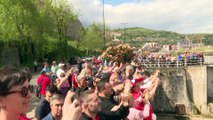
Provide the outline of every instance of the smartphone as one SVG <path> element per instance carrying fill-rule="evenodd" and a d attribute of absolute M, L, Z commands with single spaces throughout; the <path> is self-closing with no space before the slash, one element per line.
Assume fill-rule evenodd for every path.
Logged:
<path fill-rule="evenodd" d="M 74 94 L 71 99 L 71 103 L 72 102 L 76 99 L 78 99 L 77 94 Z"/>

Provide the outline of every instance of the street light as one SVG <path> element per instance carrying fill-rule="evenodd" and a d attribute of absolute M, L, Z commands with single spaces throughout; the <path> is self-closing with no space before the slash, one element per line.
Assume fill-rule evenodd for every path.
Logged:
<path fill-rule="evenodd" d="M 106 45 L 106 41 L 105 28 L 105 13 L 104 4 L 105 4 L 104 0 L 103 1 L 103 14 L 102 12 L 103 16 L 103 51 L 105 49 Z"/>
<path fill-rule="evenodd" d="M 126 24 L 129 24 L 127 23 L 121 23 L 123 26 L 123 42 L 125 39 L 125 32 Z"/>

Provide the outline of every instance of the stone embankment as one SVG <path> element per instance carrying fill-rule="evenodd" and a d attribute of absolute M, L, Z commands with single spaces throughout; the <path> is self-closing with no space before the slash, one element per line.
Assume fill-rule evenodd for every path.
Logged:
<path fill-rule="evenodd" d="M 209 86 L 209 83 L 213 83 L 212 81 L 213 75 L 213 67 L 211 67 L 203 65 L 204 66 L 191 66 L 175 68 L 159 68 L 161 72 L 160 76 L 159 76 L 161 83 L 159 87 L 156 92 L 155 99 L 152 103 L 154 109 L 156 113 L 164 113 L 162 114 L 168 113 L 177 114 L 177 113 L 181 114 L 185 114 L 189 115 L 189 117 L 193 118 L 198 116 L 205 117 L 209 117 L 213 120 L 213 102 L 209 99 L 207 99 L 212 97 L 212 93 L 208 91 L 212 90 L 213 86 L 213 85 Z M 158 68 L 149 68 L 148 71 L 152 72 L 153 71 Z"/>

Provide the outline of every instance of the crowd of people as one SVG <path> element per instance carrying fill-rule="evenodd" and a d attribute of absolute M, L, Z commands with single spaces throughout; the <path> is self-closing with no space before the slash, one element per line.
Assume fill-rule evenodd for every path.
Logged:
<path fill-rule="evenodd" d="M 94 57 L 91 61 L 82 61 L 78 67 L 69 67 L 64 63 L 57 64 L 55 60 L 50 67 L 48 62 L 44 62 L 44 68 L 41 70 L 40 75 L 37 80 L 38 88 L 38 96 L 40 100 L 35 110 L 35 119 L 38 120 L 113 120 L 156 120 L 156 116 L 153 111 L 151 103 L 154 99 L 155 93 L 160 83 L 158 76 L 161 71 L 156 70 L 151 73 L 147 72 L 141 65 L 125 63 L 120 63 L 109 61 L 108 63 Z M 33 92 L 33 88 L 30 84 L 31 74 L 28 69 L 2 68 L 0 71 L 0 120 L 13 120 L 18 119 L 25 120 L 29 119 L 24 114 L 29 111 L 31 97 Z"/>
<path fill-rule="evenodd" d="M 203 64 L 204 60 L 204 58 L 203 53 L 191 52 L 187 52 L 183 53 L 178 53 L 177 57 L 171 54 L 165 53 L 158 54 L 160 53 L 154 53 L 142 54 L 138 56 L 138 61 L 145 67 L 174 67 L 181 66 L 198 65 Z"/>

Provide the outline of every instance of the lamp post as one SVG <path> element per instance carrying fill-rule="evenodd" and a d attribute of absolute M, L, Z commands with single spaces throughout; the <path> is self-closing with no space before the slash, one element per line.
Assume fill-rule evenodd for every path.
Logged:
<path fill-rule="evenodd" d="M 123 41 L 125 41 L 125 32 L 126 24 L 129 24 L 127 23 L 121 23 L 123 26 Z"/>
<path fill-rule="evenodd" d="M 103 51 L 106 47 L 106 36 L 105 33 L 106 35 L 105 30 L 105 13 L 104 4 L 105 4 L 104 0 L 103 1 L 103 14 L 102 12 L 103 20 Z"/>

